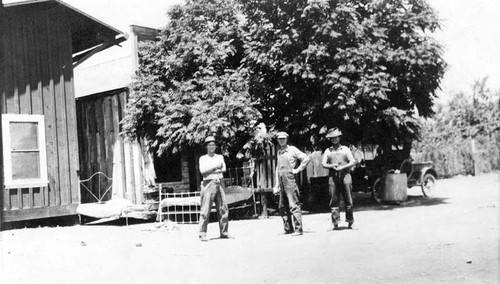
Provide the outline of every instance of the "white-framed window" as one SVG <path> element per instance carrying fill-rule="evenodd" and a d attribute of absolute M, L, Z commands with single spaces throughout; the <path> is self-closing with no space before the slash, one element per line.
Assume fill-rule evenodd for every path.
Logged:
<path fill-rule="evenodd" d="M 4 161 L 4 183 L 6 188 L 20 188 L 48 186 L 48 181 L 46 155 L 45 124 L 43 115 L 36 115 L 2 114 L 3 153 Z"/>

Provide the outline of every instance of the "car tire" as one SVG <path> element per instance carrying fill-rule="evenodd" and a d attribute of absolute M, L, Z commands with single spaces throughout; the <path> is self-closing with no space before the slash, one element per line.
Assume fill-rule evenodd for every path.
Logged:
<path fill-rule="evenodd" d="M 381 178 L 377 178 L 374 183 L 372 187 L 372 198 L 375 202 L 380 204 L 382 201 L 381 197 L 382 189 L 382 185 Z"/>
<path fill-rule="evenodd" d="M 426 197 L 430 197 L 434 195 L 435 194 L 436 180 L 435 176 L 429 173 L 426 173 L 423 178 L 422 180 L 422 184 L 421 186 L 423 194 Z"/>

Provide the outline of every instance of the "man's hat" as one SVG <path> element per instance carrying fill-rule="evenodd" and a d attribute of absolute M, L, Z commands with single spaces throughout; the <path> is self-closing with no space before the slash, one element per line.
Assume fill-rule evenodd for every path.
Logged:
<path fill-rule="evenodd" d="M 332 128 L 334 129 L 330 129 L 326 136 L 326 138 L 332 138 L 337 137 L 342 135 L 342 132 L 337 128 Z"/>
<path fill-rule="evenodd" d="M 278 140 L 280 138 L 287 138 L 290 136 L 285 132 L 278 132 L 277 135 Z"/>
<path fill-rule="evenodd" d="M 205 138 L 204 143 L 206 144 L 212 142 L 216 142 L 216 140 L 213 136 L 209 136 Z"/>

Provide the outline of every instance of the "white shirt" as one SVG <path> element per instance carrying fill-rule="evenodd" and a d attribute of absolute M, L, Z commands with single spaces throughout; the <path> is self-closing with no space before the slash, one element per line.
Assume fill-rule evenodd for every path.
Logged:
<path fill-rule="evenodd" d="M 352 162 L 355 162 L 355 160 L 352 154 L 352 153 L 348 147 L 341 145 L 336 149 L 332 147 L 327 148 L 324 153 L 323 156 L 322 164 L 325 165 L 345 165 Z"/>
<path fill-rule="evenodd" d="M 224 178 L 222 172 L 224 172 L 226 168 L 226 167 L 223 156 L 218 154 L 214 154 L 213 156 L 209 156 L 207 153 L 199 158 L 199 168 L 201 173 L 214 168 L 215 167 L 219 167 L 222 163 L 222 167 L 221 172 L 208 174 L 207 176 L 204 176 L 204 180 L 211 179 L 220 179 Z"/>

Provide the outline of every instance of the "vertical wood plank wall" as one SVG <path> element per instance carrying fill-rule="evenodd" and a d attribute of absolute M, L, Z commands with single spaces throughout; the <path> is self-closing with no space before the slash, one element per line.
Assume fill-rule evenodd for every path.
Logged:
<path fill-rule="evenodd" d="M 22 6 L 9 8 L 9 13 L 4 13 L 2 19 L 5 26 L 2 34 L 1 47 L 4 57 L 2 67 L 1 87 L 1 112 L 5 114 L 43 114 L 45 118 L 46 132 L 47 160 L 49 186 L 40 188 L 18 188 L 3 190 L 4 221 L 14 221 L 74 214 L 74 210 L 80 201 L 78 181 L 78 155 L 72 61 L 72 41 L 69 21 L 60 9 L 34 10 L 29 6 Z"/>
<path fill-rule="evenodd" d="M 124 163 L 126 150 L 127 146 L 119 135 L 121 129 L 119 123 L 123 117 L 123 111 L 128 95 L 127 89 L 120 89 L 108 93 L 105 95 L 97 95 L 79 98 L 76 103 L 77 115 L 79 148 L 80 166 L 80 179 L 83 180 L 87 179 L 97 172 L 102 172 L 107 176 L 114 179 L 120 179 L 126 177 Z M 82 203 L 95 202 L 95 200 L 89 192 L 83 189 L 81 192 Z M 88 185 L 89 189 L 96 195 L 98 195 L 98 179 L 92 179 Z M 101 188 L 107 188 L 113 185 L 112 181 L 105 178 L 100 178 Z M 119 184 L 120 187 L 125 187 L 118 194 L 120 198 L 125 198 L 130 187 L 124 184 Z M 120 168 L 120 172 L 114 174 L 113 168 L 115 164 Z M 104 198 L 105 201 L 111 199 L 111 190 Z"/>
<path fill-rule="evenodd" d="M 264 154 L 256 160 L 256 187 L 262 189 L 272 189 L 275 184 L 275 177 L 277 162 L 277 147 L 271 144 L 267 144 L 264 150 Z"/>
<path fill-rule="evenodd" d="M 118 198 L 124 198 L 135 204 L 141 204 L 143 200 L 143 189 L 146 185 L 145 176 L 149 174 L 146 165 L 144 148 L 138 143 L 125 140 L 120 136 L 121 129 L 120 122 L 124 115 L 129 92 L 127 88 L 123 88 L 76 99 L 80 165 L 80 180 L 86 180 L 97 172 L 101 172 L 113 179 L 110 181 L 104 177 L 100 179 L 101 189 L 112 186 L 112 190 L 102 198 L 105 202 L 114 196 Z M 189 191 L 190 179 L 187 157 L 183 156 L 182 161 L 182 181 L 166 183 L 163 185 L 184 191 Z M 81 203 L 96 202 L 95 198 L 86 190 L 81 189 Z M 99 192 L 98 179 L 92 179 L 88 184 L 89 188 L 96 197 Z"/>
<path fill-rule="evenodd" d="M 3 39 L 4 39 L 3 35 L 5 31 L 4 26 L 4 20 L 3 5 L 2 0 L 0 0 L 0 91 L 0 95 L 4 95 L 2 78 L 4 78 L 4 74 L 5 70 L 1 66 L 4 66 L 5 62 L 4 60 L 3 45 Z M 3 190 L 4 186 L 3 171 L 4 173 L 3 162 L 3 147 L 2 124 L 2 119 L 0 115 L 0 190 Z M 2 230 L 3 224 L 3 194 L 0 194 L 0 231 Z M 0 106 L 0 114 L 2 113 Z M 1 101 L 0 105 L 2 105 Z"/>

